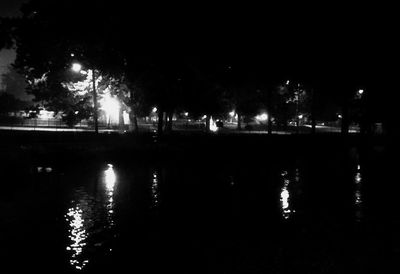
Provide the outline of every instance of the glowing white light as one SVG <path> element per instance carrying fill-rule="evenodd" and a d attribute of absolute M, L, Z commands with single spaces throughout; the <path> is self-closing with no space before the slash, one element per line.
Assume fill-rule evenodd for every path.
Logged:
<path fill-rule="evenodd" d="M 281 187 L 280 199 L 282 211 L 282 214 L 285 219 L 287 219 L 289 218 L 292 211 L 290 208 L 290 203 L 289 205 L 290 199 L 290 194 L 288 188 L 290 181 L 287 177 L 288 176 L 288 172 L 287 171 L 283 171 L 281 175 L 284 183 L 282 189 Z M 297 171 L 296 169 L 296 176 L 298 176 Z"/>
<path fill-rule="evenodd" d="M 232 117 L 236 116 L 235 115 L 235 111 L 233 109 L 230 113 L 229 111 L 229 115 Z"/>
<path fill-rule="evenodd" d="M 113 199 L 115 187 L 116 186 L 117 178 L 112 164 L 108 164 L 108 168 L 104 171 L 104 181 L 106 193 L 106 205 L 107 213 L 108 227 L 111 228 L 114 224 L 113 216 L 114 214 L 114 199 Z"/>
<path fill-rule="evenodd" d="M 157 206 L 159 203 L 159 186 L 158 175 L 157 171 L 154 171 L 152 175 L 153 175 L 152 178 L 151 193 L 152 191 L 152 207 L 157 207 Z"/>
<path fill-rule="evenodd" d="M 202 118 L 202 119 L 206 119 L 207 117 L 207 115 L 203 115 Z"/>
<path fill-rule="evenodd" d="M 357 172 L 355 173 L 354 180 L 355 185 L 354 202 L 355 206 L 356 220 L 359 221 L 361 220 L 363 214 L 363 210 L 362 206 L 363 200 L 361 188 L 362 188 L 362 176 L 360 171 L 361 169 L 360 165 L 358 165 L 357 168 Z"/>
<path fill-rule="evenodd" d="M 158 111 L 157 107 L 153 107 L 152 112 L 155 113 Z"/>
<path fill-rule="evenodd" d="M 261 114 L 256 116 L 256 120 L 261 121 L 267 121 L 268 119 L 268 115 L 267 113 L 263 113 Z"/>
<path fill-rule="evenodd" d="M 71 69 L 75 72 L 78 73 L 82 70 L 82 65 L 78 63 L 75 63 L 73 64 Z"/>
<path fill-rule="evenodd" d="M 338 118 L 341 119 L 342 119 L 342 115 L 340 114 L 338 114 Z"/>
<path fill-rule="evenodd" d="M 210 121 L 210 130 L 213 132 L 217 132 L 218 130 L 218 128 L 215 122 L 211 116 Z"/>
<path fill-rule="evenodd" d="M 188 112 L 184 112 L 184 116 L 188 117 L 189 113 Z"/>
<path fill-rule="evenodd" d="M 124 123 L 125 125 L 129 125 L 130 124 L 130 120 L 129 113 L 125 111 L 123 111 L 123 117 Z"/>
<path fill-rule="evenodd" d="M 299 119 L 303 119 L 304 116 L 301 114 L 299 115 L 298 116 Z"/>
<path fill-rule="evenodd" d="M 54 118 L 54 112 L 52 111 L 40 110 L 38 117 L 40 119 L 49 119 Z"/>
<path fill-rule="evenodd" d="M 88 260 L 82 260 L 82 255 L 83 249 L 86 245 L 86 240 L 88 236 L 84 225 L 83 210 L 78 206 L 73 208 L 69 208 L 66 218 L 69 223 L 70 229 L 69 231 L 70 235 L 71 244 L 65 248 L 69 251 L 72 251 L 71 257 L 70 264 L 77 269 L 80 270 L 88 263 Z"/>
<path fill-rule="evenodd" d="M 101 100 L 100 102 L 101 108 L 101 109 L 105 111 L 107 118 L 108 121 L 111 120 L 115 122 L 119 121 L 119 118 L 120 104 L 118 100 L 110 95 L 111 94 L 105 94 Z"/>
<path fill-rule="evenodd" d="M 364 92 L 363 88 L 362 90 L 361 88 L 358 92 L 359 95 L 362 95 Z"/>
<path fill-rule="evenodd" d="M 110 163 L 107 170 L 105 170 L 104 175 L 104 180 L 106 187 L 107 190 L 109 191 L 113 191 L 116 181 L 116 175 L 112 165 Z"/>
<path fill-rule="evenodd" d="M 286 85 L 289 85 L 290 84 L 290 80 L 287 80 Z"/>

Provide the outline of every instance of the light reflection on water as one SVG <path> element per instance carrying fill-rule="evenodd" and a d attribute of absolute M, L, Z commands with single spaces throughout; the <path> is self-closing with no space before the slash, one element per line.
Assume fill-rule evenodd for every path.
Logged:
<path fill-rule="evenodd" d="M 356 218 L 357 221 L 360 221 L 362 217 L 362 207 L 363 199 L 361 190 L 362 184 L 362 180 L 361 167 L 362 166 L 358 165 L 354 177 L 355 188 L 354 199 L 355 208 Z"/>
<path fill-rule="evenodd" d="M 68 211 L 65 217 L 69 227 L 68 229 L 70 242 L 68 244 L 66 248 L 70 255 L 70 259 L 69 261 L 71 266 L 78 270 L 82 270 L 89 261 L 86 252 L 85 253 L 88 243 L 88 239 L 90 235 L 90 231 L 93 226 L 92 218 L 95 213 L 93 209 L 93 198 L 82 188 L 77 188 L 75 191 L 76 200 L 71 201 L 71 206 Z"/>
<path fill-rule="evenodd" d="M 71 241 L 69 246 L 67 246 L 67 250 L 71 252 L 70 264 L 74 267 L 79 270 L 83 269 L 88 262 L 89 261 L 82 256 L 83 249 L 86 245 L 86 241 L 88 236 L 84 223 L 83 212 L 79 205 L 74 208 L 69 208 L 66 218 L 69 223 L 70 228 L 69 231 L 70 233 L 69 238 Z"/>
<path fill-rule="evenodd" d="M 152 207 L 154 208 L 158 206 L 159 202 L 159 175 L 157 171 L 158 170 L 154 170 L 152 174 L 151 194 L 152 196 Z"/>
<path fill-rule="evenodd" d="M 104 181 L 106 192 L 106 202 L 107 216 L 108 222 L 110 229 L 114 224 L 113 216 L 114 210 L 114 191 L 116 186 L 117 178 L 113 167 L 110 163 L 107 170 L 105 170 L 104 175 Z"/>
<path fill-rule="evenodd" d="M 281 176 L 283 180 L 283 186 L 281 189 L 280 197 L 282 212 L 283 217 L 287 220 L 290 216 L 291 212 L 289 201 L 290 195 L 288 188 L 290 181 L 288 177 L 288 173 L 287 171 L 283 171 L 281 174 Z"/>
<path fill-rule="evenodd" d="M 291 203 L 291 198 L 292 194 L 289 189 L 289 186 L 294 183 L 296 183 L 297 184 L 300 180 L 300 174 L 299 169 L 296 168 L 294 173 L 294 177 L 291 178 L 289 173 L 286 169 L 281 173 L 281 177 L 283 181 L 283 186 L 281 187 L 280 198 L 281 205 L 282 215 L 285 219 L 289 219 L 295 211 L 292 206 Z"/>
<path fill-rule="evenodd" d="M 114 225 L 114 194 L 117 181 L 117 177 L 114 169 L 112 165 L 108 165 L 107 169 L 102 172 L 101 189 L 105 191 L 97 199 L 91 195 L 82 187 L 76 188 L 74 192 L 74 198 L 71 202 L 71 205 L 65 216 L 68 227 L 68 234 L 69 242 L 66 248 L 69 254 L 69 261 L 71 266 L 77 270 L 83 270 L 90 260 L 90 256 L 102 248 L 104 242 L 95 243 L 93 240 L 97 234 L 104 233 L 104 230 L 110 230 Z"/>

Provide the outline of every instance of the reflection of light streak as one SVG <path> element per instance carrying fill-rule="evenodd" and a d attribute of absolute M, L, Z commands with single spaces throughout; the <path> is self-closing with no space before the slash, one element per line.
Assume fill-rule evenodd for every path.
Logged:
<path fill-rule="evenodd" d="M 70 264 L 74 267 L 79 270 L 83 269 L 88 262 L 88 260 L 84 260 L 80 257 L 82 257 L 83 248 L 86 246 L 86 242 L 88 235 L 84 226 L 84 221 L 82 208 L 81 210 L 79 206 L 73 208 L 69 208 L 68 212 L 66 216 L 66 219 L 70 226 L 69 231 L 70 235 L 69 236 L 71 243 L 67 248 L 68 251 L 72 251 L 71 259 L 70 260 Z"/>
<path fill-rule="evenodd" d="M 90 195 L 82 188 L 75 189 L 77 197 L 72 201 L 72 206 L 68 210 L 65 216 L 68 224 L 68 235 L 70 242 L 66 248 L 70 253 L 70 265 L 78 270 L 83 270 L 85 266 L 89 263 L 88 257 L 103 245 L 103 241 L 100 245 L 93 245 L 91 239 L 105 232 L 109 234 L 114 224 L 113 216 L 114 214 L 114 194 L 117 181 L 117 177 L 113 167 L 110 163 L 107 169 L 103 171 L 103 175 L 102 186 L 105 190 L 104 203 L 98 203 L 99 201 Z M 107 213 L 103 215 L 104 205 Z"/>
<path fill-rule="evenodd" d="M 109 164 L 108 165 L 108 169 L 104 171 L 104 179 L 106 187 L 106 190 L 109 192 L 113 192 L 114 190 L 115 185 L 116 181 L 116 176 L 115 172 L 113 168 L 113 165 Z"/>
<path fill-rule="evenodd" d="M 114 198 L 113 200 L 114 191 L 116 183 L 116 175 L 113 166 L 114 165 L 108 164 L 108 168 L 104 172 L 104 180 L 106 191 L 106 195 L 107 203 L 106 201 L 107 214 L 110 227 L 113 225 L 113 220 L 112 216 L 114 212 Z"/>
<path fill-rule="evenodd" d="M 355 186 L 354 203 L 356 207 L 356 217 L 358 221 L 360 220 L 362 213 L 362 208 L 361 208 L 363 200 L 362 202 L 361 184 L 362 182 L 361 168 L 359 164 L 357 167 L 357 172 L 355 173 L 354 180 Z"/>
<path fill-rule="evenodd" d="M 157 171 L 154 171 L 152 175 L 152 183 L 151 187 L 152 197 L 152 207 L 156 207 L 158 205 L 159 201 L 159 186 L 158 175 Z"/>
<path fill-rule="evenodd" d="M 287 171 L 283 171 L 281 175 L 284 181 L 284 184 L 281 190 L 280 198 L 283 215 L 284 218 L 287 219 L 289 218 L 292 211 L 291 211 L 289 202 L 290 196 L 290 194 L 288 190 L 288 187 L 290 183 L 290 180 L 286 177 L 288 176 L 288 172 Z"/>

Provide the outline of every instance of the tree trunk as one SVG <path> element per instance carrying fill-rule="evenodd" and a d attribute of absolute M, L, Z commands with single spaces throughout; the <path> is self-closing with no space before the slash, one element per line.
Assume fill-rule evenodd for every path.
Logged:
<path fill-rule="evenodd" d="M 242 117 L 240 113 L 237 113 L 238 119 L 237 130 L 241 130 L 242 128 Z"/>
<path fill-rule="evenodd" d="M 133 107 L 131 107 L 131 110 L 129 114 L 130 124 L 131 129 L 133 132 L 137 132 L 139 131 L 137 117 L 135 111 Z"/>
<path fill-rule="evenodd" d="M 312 129 L 311 133 L 314 134 L 316 133 L 316 97 L 315 92 L 316 91 L 312 90 L 312 96 L 311 101 L 312 99 L 311 106 L 311 117 Z"/>
<path fill-rule="evenodd" d="M 134 99 L 134 93 L 132 88 L 130 91 L 130 104 L 131 110 L 129 114 L 130 121 L 133 131 L 133 132 L 137 133 L 139 130 L 137 118 Z"/>
<path fill-rule="evenodd" d="M 170 133 L 172 131 L 173 125 L 173 111 L 169 111 L 171 112 L 168 112 L 167 119 L 167 129 Z"/>
<path fill-rule="evenodd" d="M 163 131 L 164 121 L 164 112 L 162 110 L 158 110 L 158 122 L 157 133 L 160 135 L 162 135 Z"/>
<path fill-rule="evenodd" d="M 271 103 L 272 98 L 271 94 L 271 90 L 268 90 L 267 97 L 267 106 L 268 112 L 267 123 L 267 130 L 269 135 L 272 134 L 272 116 L 271 118 L 272 110 L 272 101 Z"/>
<path fill-rule="evenodd" d="M 121 107 L 119 110 L 119 118 L 118 116 L 119 120 L 119 124 L 118 122 L 119 126 L 119 129 L 123 131 L 124 129 L 124 124 L 125 124 L 124 122 L 123 111 Z"/>
<path fill-rule="evenodd" d="M 206 132 L 210 132 L 210 123 L 211 117 L 212 116 L 208 115 L 206 117 Z"/>
<path fill-rule="evenodd" d="M 347 100 L 345 99 L 342 106 L 342 118 L 341 129 L 341 133 L 344 135 L 348 135 L 349 131 L 349 108 Z"/>
<path fill-rule="evenodd" d="M 137 117 L 135 114 L 133 117 L 133 128 L 134 132 L 137 132 L 135 133 L 139 132 L 138 121 L 137 122 Z"/>

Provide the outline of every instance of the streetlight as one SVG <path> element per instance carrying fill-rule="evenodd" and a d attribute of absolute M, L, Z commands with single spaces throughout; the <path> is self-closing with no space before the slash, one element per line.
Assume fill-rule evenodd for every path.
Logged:
<path fill-rule="evenodd" d="M 90 69 L 90 70 L 92 74 L 92 86 L 93 92 L 94 110 L 94 122 L 95 132 L 97 135 L 98 131 L 98 113 L 97 95 L 96 88 L 95 71 L 94 69 Z M 82 65 L 78 63 L 74 63 L 71 68 L 73 72 L 80 73 L 82 70 Z"/>

